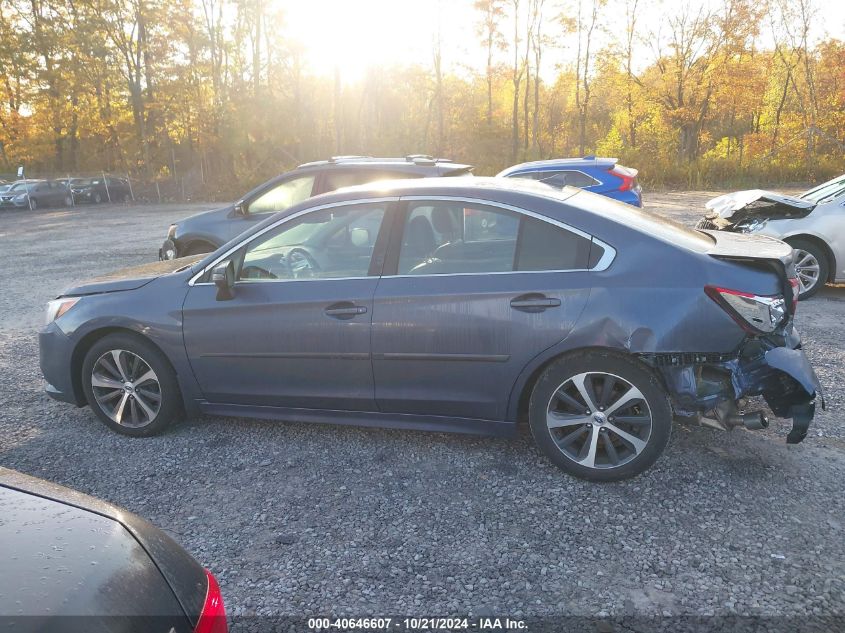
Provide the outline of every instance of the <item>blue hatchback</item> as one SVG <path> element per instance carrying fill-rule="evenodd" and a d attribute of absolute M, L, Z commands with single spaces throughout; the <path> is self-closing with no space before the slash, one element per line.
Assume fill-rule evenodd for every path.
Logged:
<path fill-rule="evenodd" d="M 642 208 L 642 199 L 641 188 L 637 181 L 638 170 L 619 165 L 616 158 L 598 158 L 592 155 L 581 158 L 567 158 L 528 162 L 512 166 L 499 173 L 497 177 L 525 178 L 540 181 L 560 189 L 566 186 L 573 186 L 606 196 Z"/>

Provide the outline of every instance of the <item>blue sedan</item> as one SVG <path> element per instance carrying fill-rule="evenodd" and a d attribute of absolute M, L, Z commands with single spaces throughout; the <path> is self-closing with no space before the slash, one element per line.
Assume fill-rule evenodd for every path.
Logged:
<path fill-rule="evenodd" d="M 775 239 L 723 232 L 695 231 L 599 195 L 513 179 L 438 178 L 378 182 L 317 196 L 272 216 L 206 256 L 160 262 L 106 276 L 67 290 L 48 305 L 46 328 L 40 333 L 41 365 L 51 396 L 90 408 L 111 429 L 134 437 L 156 434 L 184 414 L 236 415 L 284 420 L 513 435 L 520 420 L 527 420 L 538 445 L 553 463 L 575 476 L 604 481 L 631 477 L 652 465 L 668 443 L 673 416 L 684 416 L 726 430 L 738 425 L 757 430 L 768 423 L 762 411 L 739 410 L 738 398 L 761 395 L 775 414 L 794 420 L 788 442 L 800 442 L 808 431 L 819 386 L 792 325 L 797 289 L 791 247 Z"/>
<path fill-rule="evenodd" d="M 528 162 L 512 166 L 499 173 L 496 177 L 520 178 L 536 180 L 560 189 L 566 186 L 573 186 L 642 208 L 642 191 L 637 179 L 638 170 L 618 164 L 617 159 L 587 156 L 582 158 L 567 158 Z"/>

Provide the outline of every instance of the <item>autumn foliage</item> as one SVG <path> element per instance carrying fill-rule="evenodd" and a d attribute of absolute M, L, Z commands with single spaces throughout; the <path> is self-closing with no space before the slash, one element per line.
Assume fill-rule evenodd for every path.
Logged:
<path fill-rule="evenodd" d="M 400 155 L 424 152 L 475 164 L 479 174 L 490 174 L 518 161 L 593 153 L 613 156 L 638 169 L 645 184 L 689 187 L 748 185 L 816 180 L 841 172 L 845 135 L 845 44 L 841 39 L 815 37 L 824 14 L 807 0 L 726 0 L 722 3 L 666 3 L 659 25 L 640 17 L 650 0 L 453 0 L 472 4 L 474 20 L 464 32 L 476 41 L 477 59 L 454 60 L 448 43 L 433 36 L 430 57 L 396 65 L 387 51 L 383 63 L 352 83 L 338 73 L 326 76 L 309 69 L 306 43 L 288 30 L 283 2 L 264 0 L 0 0 L 0 173 L 13 172 L 20 163 L 35 172 L 60 174 L 102 170 L 129 173 L 140 179 L 188 177 L 204 195 L 229 197 L 298 163 L 337 154 Z M 448 17 L 451 2 L 440 1 L 439 9 Z"/>

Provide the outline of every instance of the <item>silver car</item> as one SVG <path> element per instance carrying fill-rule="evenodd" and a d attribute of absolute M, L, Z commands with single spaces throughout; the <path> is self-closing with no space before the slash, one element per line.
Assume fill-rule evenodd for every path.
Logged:
<path fill-rule="evenodd" d="M 795 262 L 799 283 L 799 300 L 811 297 L 826 283 L 845 282 L 845 174 L 794 197 L 761 190 L 740 191 L 716 197 L 705 205 L 708 212 L 695 228 L 758 234 L 778 238 L 790 244 L 795 251 Z"/>

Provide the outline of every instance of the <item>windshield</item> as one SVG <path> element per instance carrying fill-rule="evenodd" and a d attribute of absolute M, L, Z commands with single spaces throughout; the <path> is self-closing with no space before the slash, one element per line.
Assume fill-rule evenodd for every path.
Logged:
<path fill-rule="evenodd" d="M 817 203 L 827 202 L 841 195 L 845 194 L 845 174 L 807 191 L 800 196 L 800 198 Z"/>
<path fill-rule="evenodd" d="M 92 179 L 88 178 L 77 178 L 71 180 L 70 184 L 76 186 L 84 186 L 92 184 Z"/>

